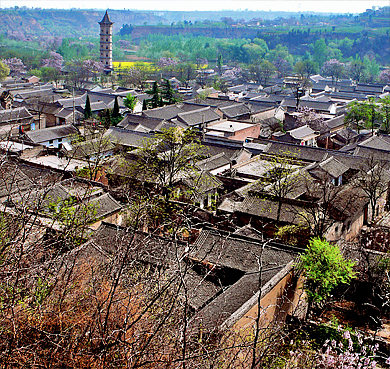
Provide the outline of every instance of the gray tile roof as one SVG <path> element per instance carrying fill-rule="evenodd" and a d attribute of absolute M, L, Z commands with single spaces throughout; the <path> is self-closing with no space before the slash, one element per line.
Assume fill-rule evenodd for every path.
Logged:
<path fill-rule="evenodd" d="M 195 173 L 180 180 L 182 181 L 191 188 L 196 188 L 196 194 L 205 194 L 210 191 L 218 189 L 223 187 L 222 182 L 218 178 L 211 174 L 207 171 L 203 171 Z"/>
<path fill-rule="evenodd" d="M 359 92 L 375 94 L 382 94 L 384 89 L 384 85 L 365 84 L 357 84 L 355 91 Z"/>
<path fill-rule="evenodd" d="M 331 107 L 336 103 L 332 102 L 328 102 L 310 101 L 300 100 L 299 105 L 301 107 L 307 107 L 313 109 L 317 111 L 323 111 L 330 112 Z M 294 108 L 296 107 L 296 99 L 290 98 L 286 98 L 281 102 L 281 106 L 284 106 Z"/>
<path fill-rule="evenodd" d="M 0 168 L 0 198 L 6 197 L 14 193 L 21 193 L 33 187 L 33 182 L 19 169 L 17 165 L 13 163 L 3 162 Z"/>
<path fill-rule="evenodd" d="M 53 90 L 53 86 L 48 86 L 50 87 L 42 88 L 36 88 L 29 90 L 25 90 L 18 92 L 14 92 L 14 96 L 25 100 L 34 97 L 41 97 L 51 95 L 56 95 L 56 94 Z"/>
<path fill-rule="evenodd" d="M 325 121 L 326 126 L 331 130 L 336 128 L 341 127 L 345 125 L 344 120 L 345 115 L 340 115 Z"/>
<path fill-rule="evenodd" d="M 179 106 L 175 105 L 168 105 L 166 106 L 148 110 L 142 112 L 142 114 L 148 117 L 160 119 L 166 119 L 168 120 L 177 117 L 178 114 L 183 112 L 182 111 Z"/>
<path fill-rule="evenodd" d="M 325 154 L 331 151 L 324 149 L 301 145 L 297 145 L 284 142 L 279 142 L 273 141 L 269 143 L 264 151 L 264 153 L 276 155 L 280 155 L 289 157 L 310 162 L 317 162 L 321 161 Z"/>
<path fill-rule="evenodd" d="M 208 171 L 219 168 L 232 163 L 230 159 L 228 158 L 224 152 L 221 152 L 221 153 L 211 156 L 208 158 L 197 162 L 196 165 L 200 170 L 208 170 Z"/>
<path fill-rule="evenodd" d="M 225 107 L 221 107 L 220 109 L 227 118 L 236 118 L 245 115 L 249 115 L 251 112 L 250 108 L 248 107 L 244 104 L 238 104 L 234 105 Z"/>
<path fill-rule="evenodd" d="M 349 170 L 350 169 L 341 162 L 334 157 L 329 157 L 329 158 L 325 160 L 318 164 L 319 167 L 328 173 L 334 178 L 337 178 Z"/>
<path fill-rule="evenodd" d="M 329 158 L 329 157 L 333 157 L 337 158 L 337 160 L 345 166 L 350 169 L 359 170 L 361 167 L 362 163 L 362 159 L 358 157 L 347 154 L 344 153 L 339 151 L 337 154 L 333 152 L 332 153 L 328 153 L 324 156 L 323 160 L 325 160 Z"/>
<path fill-rule="evenodd" d="M 138 147 L 143 147 L 145 140 L 153 138 L 153 136 L 147 133 L 133 131 L 116 127 L 110 127 L 103 136 L 106 137 L 114 144 L 117 144 L 129 147 L 140 148 Z"/>
<path fill-rule="evenodd" d="M 288 133 L 293 137 L 301 140 L 316 133 L 312 128 L 307 125 L 306 125 L 299 127 L 292 130 L 289 130 Z"/>
<path fill-rule="evenodd" d="M 198 107 L 203 106 L 205 107 L 208 106 L 216 108 L 220 108 L 237 104 L 235 101 L 227 99 L 223 99 L 210 97 L 206 97 L 205 99 L 199 99 L 199 98 L 187 100 L 184 104 L 185 105 L 195 104 L 193 105 Z"/>
<path fill-rule="evenodd" d="M 178 263 L 178 260 L 185 251 L 185 244 L 179 243 L 175 245 L 172 241 L 166 238 L 140 232 L 134 232 L 130 229 L 120 227 L 107 223 L 103 222 L 94 234 L 92 238 L 92 243 L 104 252 L 110 255 L 114 255 L 120 250 L 128 247 L 128 255 L 129 261 L 133 260 L 165 267 L 161 272 L 167 280 L 172 280 L 176 285 L 181 282 L 182 276 L 187 289 L 187 296 L 191 307 L 196 310 L 200 309 L 204 306 L 222 290 L 222 286 L 216 284 L 194 270 L 191 263 L 187 264 L 183 262 Z M 178 273 L 179 265 L 182 272 L 180 276 Z"/>
<path fill-rule="evenodd" d="M 0 110 L 0 124 L 11 123 L 17 123 L 21 120 L 25 121 L 27 119 L 32 119 L 33 117 L 25 107 L 20 107 L 18 108 L 12 109 L 8 109 Z"/>
<path fill-rule="evenodd" d="M 390 136 L 382 135 L 384 136 L 377 136 L 375 135 L 362 142 L 358 143 L 358 146 L 361 147 L 370 148 L 378 150 L 389 151 L 390 153 Z"/>
<path fill-rule="evenodd" d="M 208 331 L 221 325 L 248 302 L 259 290 L 260 286 L 264 287 L 298 256 L 296 249 L 277 244 L 264 244 L 257 238 L 246 237 L 213 230 L 203 230 L 194 244 L 189 256 L 221 267 L 231 268 L 243 271 L 244 275 L 202 309 L 190 321 L 190 330 L 199 327 Z M 262 262 L 262 272 L 259 276 L 259 258 Z"/>
<path fill-rule="evenodd" d="M 195 126 L 200 125 L 203 123 L 207 123 L 220 120 L 221 119 L 219 115 L 210 107 L 205 107 L 207 108 L 204 108 L 188 112 L 178 114 L 177 116 L 178 120 L 182 121 L 184 123 L 189 126 Z"/>
<path fill-rule="evenodd" d="M 201 310 L 191 320 L 189 326 L 190 330 L 200 327 L 203 330 L 207 331 L 215 329 L 219 327 L 239 309 L 242 305 L 253 297 L 259 289 L 259 278 L 258 274 L 249 274 L 244 276 L 218 296 L 209 304 Z M 264 280 L 268 279 L 271 273 L 267 273 L 268 278 L 264 274 Z"/>
<path fill-rule="evenodd" d="M 289 249 L 285 250 L 277 248 L 274 244 L 267 245 L 263 251 L 263 243 L 257 239 L 215 230 L 203 230 L 195 242 L 190 248 L 189 257 L 194 260 L 201 262 L 207 262 L 222 267 L 230 268 L 248 273 L 256 273 L 259 269 L 258 259 L 261 255 L 264 268 L 283 266 L 292 260 L 296 255 L 296 250 Z"/>
<path fill-rule="evenodd" d="M 61 107 L 66 108 L 73 108 L 73 103 L 76 107 L 79 106 L 83 108 L 85 107 L 86 99 L 87 94 L 85 92 L 84 94 L 80 96 L 76 96 L 73 100 L 73 97 L 69 98 L 66 98 L 57 100 L 56 104 Z"/>
<path fill-rule="evenodd" d="M 30 190 L 22 193 L 16 193 L 12 198 L 12 202 L 16 207 L 25 209 L 31 212 L 50 213 L 53 211 L 52 206 L 54 206 L 58 203 L 65 200 L 65 199 L 69 198 L 69 193 L 62 185 L 57 183 L 47 188 L 41 189 L 36 187 L 34 188 L 30 188 Z"/>
<path fill-rule="evenodd" d="M 368 147 L 359 147 L 359 146 L 353 151 L 353 155 L 357 157 L 368 158 L 372 158 L 378 160 L 390 161 L 390 151 L 386 150 L 380 150 Z"/>
<path fill-rule="evenodd" d="M 95 156 L 96 157 L 103 157 L 107 153 L 113 150 L 117 146 L 113 142 L 103 137 L 103 138 L 88 139 L 85 141 L 75 143 L 75 142 L 71 144 L 72 150 L 67 153 L 67 157 L 73 158 L 86 159 L 90 159 Z"/>
<path fill-rule="evenodd" d="M 272 220 L 276 220 L 277 216 L 278 202 L 262 198 L 259 196 L 247 195 L 242 203 L 239 203 L 237 207 L 236 206 L 236 211 L 241 213 Z M 284 223 L 295 224 L 300 224 L 301 220 L 298 213 L 301 211 L 304 211 L 304 207 L 294 206 L 284 203 L 282 203 L 280 214 L 280 221 Z"/>
<path fill-rule="evenodd" d="M 168 266 L 172 263 L 176 263 L 177 259 L 177 255 L 181 256 L 185 249 L 185 245 L 181 243 L 174 245 L 170 239 L 140 232 L 134 232 L 131 228 L 126 228 L 103 222 L 94 234 L 92 238 L 93 243 L 109 254 L 113 255 L 124 246 L 129 248 L 128 256 L 130 260 L 136 260 L 157 265 Z"/>
<path fill-rule="evenodd" d="M 86 209 L 87 211 L 91 211 L 91 217 L 97 219 L 101 219 L 106 217 L 121 210 L 122 207 L 110 194 L 106 193 L 88 201 L 84 204 L 80 204 L 78 207 L 79 211 Z"/>
<path fill-rule="evenodd" d="M 64 125 L 47 128 L 42 129 L 33 131 L 29 131 L 24 134 L 34 143 L 42 143 L 47 141 L 56 139 L 63 138 L 73 135 L 78 135 L 79 133 L 76 127 L 71 124 L 67 124 L 69 125 Z"/>
<path fill-rule="evenodd" d="M 128 125 L 136 126 L 141 125 L 145 127 L 150 131 L 150 130 L 155 131 L 159 125 L 163 122 L 164 122 L 164 119 L 158 118 L 149 117 L 144 115 L 128 114 L 127 114 L 123 120 L 118 124 L 118 127 L 127 128 L 128 130 Z"/>

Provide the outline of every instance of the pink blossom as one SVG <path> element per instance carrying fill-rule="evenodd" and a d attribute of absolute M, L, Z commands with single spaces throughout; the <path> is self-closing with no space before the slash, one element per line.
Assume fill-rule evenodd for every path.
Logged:
<path fill-rule="evenodd" d="M 348 331 L 344 331 L 343 336 L 344 339 L 350 339 L 350 332 Z"/>
<path fill-rule="evenodd" d="M 54 68 L 59 71 L 63 65 L 64 60 L 61 54 L 51 51 L 50 54 L 50 58 L 42 60 L 42 65 L 45 67 L 50 67 Z"/>

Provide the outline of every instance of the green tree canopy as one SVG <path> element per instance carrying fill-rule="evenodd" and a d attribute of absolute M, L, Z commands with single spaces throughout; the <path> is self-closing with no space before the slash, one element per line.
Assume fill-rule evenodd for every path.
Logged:
<path fill-rule="evenodd" d="M 347 111 L 344 120 L 347 124 L 357 128 L 359 130 L 363 128 L 372 129 L 373 131 L 375 124 L 379 123 L 381 116 L 378 111 L 378 107 L 374 101 L 370 100 L 368 101 L 353 101 L 348 104 Z"/>
<path fill-rule="evenodd" d="M 303 61 L 299 61 L 295 64 L 294 69 L 295 72 L 302 78 L 308 78 L 311 77 L 309 76 L 318 72 L 318 64 L 310 60 L 305 60 Z"/>
<path fill-rule="evenodd" d="M 10 71 L 9 67 L 3 63 L 1 61 L 0 63 L 0 81 L 4 79 L 9 75 Z"/>
<path fill-rule="evenodd" d="M 303 274 L 305 278 L 304 288 L 307 295 L 308 302 L 310 307 L 314 303 L 320 303 L 326 300 L 337 286 L 341 284 L 347 284 L 354 278 L 356 274 L 353 270 L 354 263 L 350 260 L 346 260 L 342 255 L 338 246 L 333 246 L 326 241 L 319 238 L 315 238 L 310 240 L 308 248 L 301 256 L 298 266 L 303 270 Z"/>
<path fill-rule="evenodd" d="M 124 104 L 132 113 L 135 107 L 137 102 L 137 98 L 130 93 L 129 93 L 124 100 Z"/>

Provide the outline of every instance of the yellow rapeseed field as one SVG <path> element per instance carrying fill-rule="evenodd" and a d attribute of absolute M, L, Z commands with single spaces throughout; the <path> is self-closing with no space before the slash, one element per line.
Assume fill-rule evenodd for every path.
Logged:
<path fill-rule="evenodd" d="M 143 69 L 146 71 L 153 71 L 154 69 L 154 64 L 150 62 L 136 61 L 113 61 L 113 66 L 115 70 L 120 71 L 132 68 L 138 68 Z"/>

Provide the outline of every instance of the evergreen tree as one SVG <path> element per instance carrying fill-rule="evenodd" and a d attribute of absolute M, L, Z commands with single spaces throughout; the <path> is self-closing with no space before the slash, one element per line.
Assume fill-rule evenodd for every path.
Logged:
<path fill-rule="evenodd" d="M 217 63 L 218 71 L 221 76 L 222 72 L 223 59 L 221 54 L 218 55 Z"/>
<path fill-rule="evenodd" d="M 89 95 L 87 95 L 85 107 L 84 111 L 84 115 L 85 119 L 87 119 L 91 117 L 92 116 L 92 112 L 90 102 Z"/>
<path fill-rule="evenodd" d="M 142 109 L 143 111 L 147 110 L 147 101 L 145 98 L 143 101 Z"/>
<path fill-rule="evenodd" d="M 111 124 L 111 116 L 110 111 L 109 109 L 105 109 L 102 115 L 102 117 L 103 123 L 106 128 L 109 128 Z"/>
<path fill-rule="evenodd" d="M 118 98 L 116 95 L 115 99 L 112 115 L 113 118 L 117 118 L 120 117 L 119 108 Z"/>
<path fill-rule="evenodd" d="M 151 96 L 151 97 L 148 101 L 148 106 L 149 104 L 151 108 L 156 108 L 162 106 L 162 102 L 160 94 L 161 92 L 160 88 L 158 86 L 157 82 L 154 82 L 151 90 L 146 91 L 147 94 Z"/>
<path fill-rule="evenodd" d="M 180 101 L 180 98 L 177 97 L 175 91 L 172 87 L 169 80 L 165 79 L 162 86 L 161 96 L 163 105 L 170 105 Z"/>

